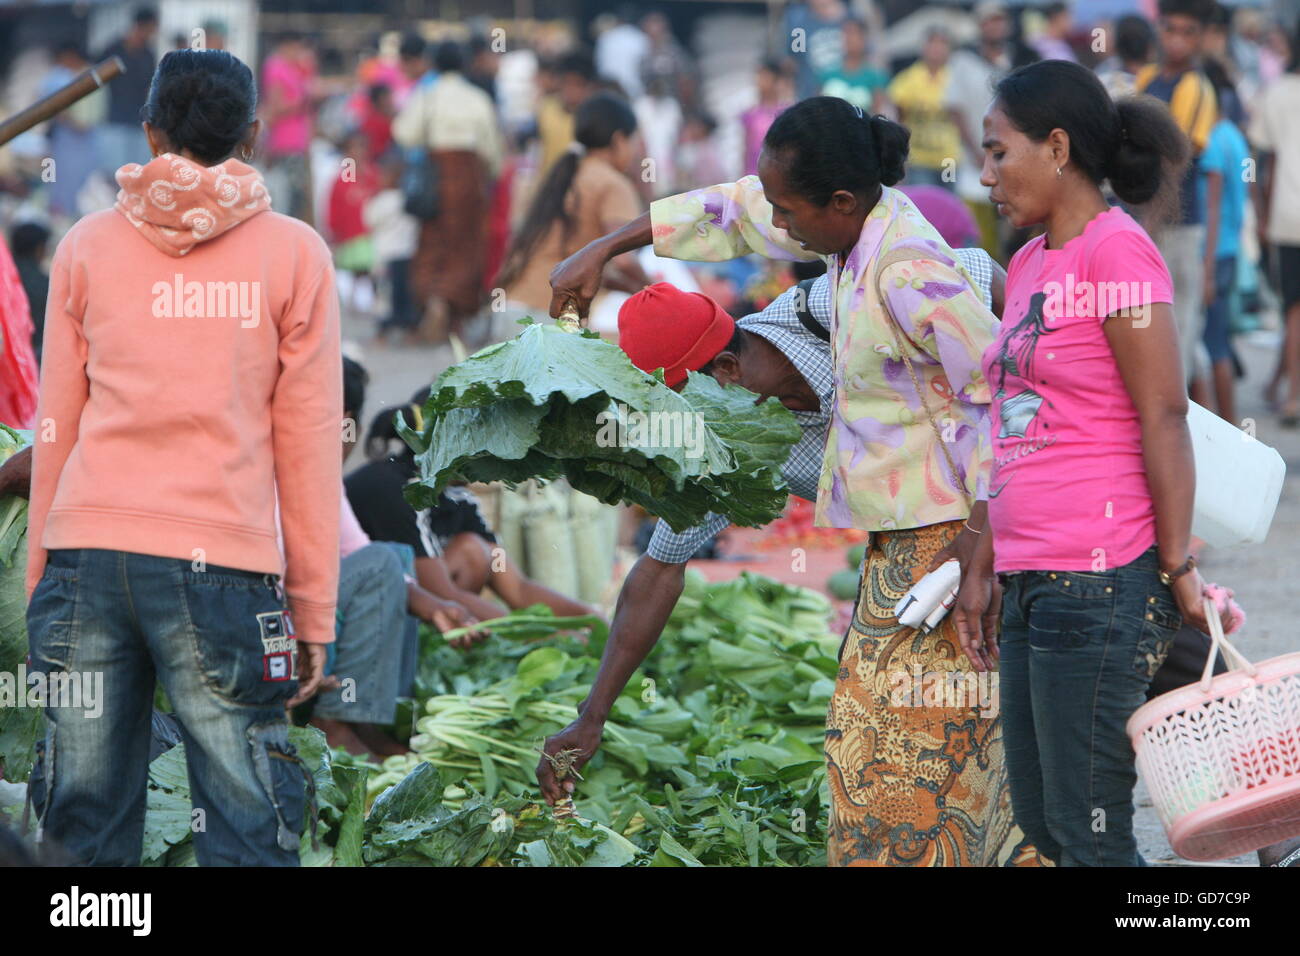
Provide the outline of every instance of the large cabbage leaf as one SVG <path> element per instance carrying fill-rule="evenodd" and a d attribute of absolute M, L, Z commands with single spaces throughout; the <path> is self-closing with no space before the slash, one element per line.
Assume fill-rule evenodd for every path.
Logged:
<path fill-rule="evenodd" d="M 414 507 L 429 507 L 451 480 L 520 482 L 565 477 L 574 488 L 607 503 L 638 503 L 679 531 L 699 523 L 710 513 L 722 514 L 738 525 L 761 526 L 778 516 L 788 495 L 780 469 L 801 432 L 792 414 L 775 400 L 758 404 L 754 394 L 737 386 L 721 386 L 708 375 L 692 373 L 680 394 L 664 385 L 660 377 L 638 370 L 620 349 L 590 333 L 571 333 L 555 326 L 530 324 L 514 339 L 490 347 L 447 369 L 435 384 L 424 407 L 420 432 L 399 421 L 399 431 L 415 452 L 420 476 L 405 492 Z M 644 440 L 609 442 L 612 426 L 602 413 L 617 417 L 621 406 L 629 430 L 633 413 L 660 416 L 660 421 L 690 422 L 699 430 L 689 436 L 646 433 Z"/>

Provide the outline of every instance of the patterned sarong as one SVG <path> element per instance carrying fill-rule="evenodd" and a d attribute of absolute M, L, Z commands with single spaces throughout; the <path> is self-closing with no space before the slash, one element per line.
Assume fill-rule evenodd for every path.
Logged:
<path fill-rule="evenodd" d="M 954 538 L 963 523 L 955 521 L 910 530 L 873 532 L 866 554 L 857 605 L 842 650 L 835 690 L 827 713 L 826 750 L 831 807 L 827 852 L 830 866 L 898 865 L 905 866 L 1047 866 L 1013 823 L 993 674 L 977 675 L 962 652 L 952 614 L 928 635 L 899 625 L 893 613 L 897 601 L 921 578 L 934 555 Z"/>

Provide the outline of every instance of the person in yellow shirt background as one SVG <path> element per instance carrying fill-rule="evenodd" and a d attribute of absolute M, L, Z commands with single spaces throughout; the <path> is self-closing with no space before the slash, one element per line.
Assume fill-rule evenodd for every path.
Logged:
<path fill-rule="evenodd" d="M 948 62 L 951 52 L 951 41 L 946 31 L 936 26 L 927 31 L 920 59 L 896 75 L 888 88 L 888 98 L 898 109 L 900 122 L 911 131 L 906 183 L 937 185 L 954 191 L 956 180 L 956 164 L 961 153 L 960 134 L 946 105 L 949 76 Z"/>

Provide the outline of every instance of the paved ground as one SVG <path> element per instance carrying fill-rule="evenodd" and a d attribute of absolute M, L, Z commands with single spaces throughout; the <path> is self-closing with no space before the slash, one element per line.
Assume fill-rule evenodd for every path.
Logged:
<path fill-rule="evenodd" d="M 1300 630 L 1294 610 L 1300 605 L 1300 430 L 1282 430 L 1263 402 L 1261 387 L 1271 372 L 1277 345 L 1268 335 L 1262 333 L 1254 339 L 1237 340 L 1249 376 L 1239 383 L 1238 400 L 1241 417 L 1254 419 L 1257 437 L 1278 449 L 1288 463 L 1288 477 L 1268 539 L 1262 546 L 1226 551 L 1207 551 L 1201 559 L 1205 578 L 1232 587 L 1248 615 L 1247 628 L 1235 643 L 1248 658 L 1258 660 L 1300 649 Z M 383 408 L 403 405 L 416 389 L 427 384 L 454 359 L 449 347 L 381 347 L 370 344 L 370 325 L 350 316 L 345 318 L 344 334 L 350 354 L 364 363 L 372 377 L 365 415 L 367 422 Z M 1195 865 L 1173 855 L 1145 789 L 1139 784 L 1136 829 L 1142 854 L 1155 865 Z M 1253 853 L 1221 865 L 1256 865 Z"/>

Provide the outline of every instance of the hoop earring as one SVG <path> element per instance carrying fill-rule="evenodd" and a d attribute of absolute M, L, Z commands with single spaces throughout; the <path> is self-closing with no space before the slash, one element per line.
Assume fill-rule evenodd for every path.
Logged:
<path fill-rule="evenodd" d="M 244 163 L 250 162 L 253 157 L 253 152 L 249 147 L 244 147 L 240 153 L 240 158 Z"/>

